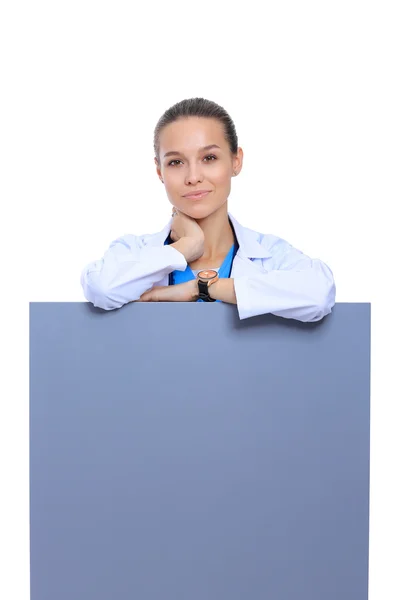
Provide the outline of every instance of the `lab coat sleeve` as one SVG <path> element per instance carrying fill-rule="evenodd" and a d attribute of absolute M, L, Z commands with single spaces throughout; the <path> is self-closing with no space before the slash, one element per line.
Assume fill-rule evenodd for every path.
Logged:
<path fill-rule="evenodd" d="M 285 318 L 308 322 L 318 321 L 331 312 L 335 302 L 336 288 L 331 270 L 325 263 L 318 259 L 312 259 L 293 247 L 285 241 L 280 239 L 274 246 L 273 251 L 272 268 L 268 270 L 268 261 L 265 262 L 264 271 L 256 272 L 235 278 L 234 283 L 239 316 L 240 320 L 263 314 L 270 313 Z"/>
<path fill-rule="evenodd" d="M 80 282 L 86 299 L 95 306 L 107 310 L 116 309 L 129 302 L 138 300 L 142 294 L 174 270 L 185 270 L 187 266 L 186 260 L 182 253 L 169 245 L 159 247 L 142 245 L 139 237 L 132 235 L 125 235 L 112 242 L 102 258 L 86 265 L 81 274 Z"/>

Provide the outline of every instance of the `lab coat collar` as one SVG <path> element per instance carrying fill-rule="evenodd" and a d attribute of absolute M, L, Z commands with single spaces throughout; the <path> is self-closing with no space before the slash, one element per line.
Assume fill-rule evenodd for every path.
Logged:
<path fill-rule="evenodd" d="M 233 217 L 231 213 L 227 213 L 231 222 L 235 232 L 239 246 L 238 253 L 242 257 L 251 259 L 258 258 L 267 258 L 273 255 L 263 246 L 259 243 L 260 234 L 248 228 L 244 227 Z M 165 241 L 170 233 L 173 216 L 164 228 L 159 232 L 152 236 L 152 245 L 162 245 Z"/>

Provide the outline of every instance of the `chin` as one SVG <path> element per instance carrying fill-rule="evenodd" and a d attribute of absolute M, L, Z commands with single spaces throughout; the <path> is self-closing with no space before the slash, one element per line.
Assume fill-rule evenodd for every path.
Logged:
<path fill-rule="evenodd" d="M 194 219 L 198 220 L 206 218 L 215 212 L 216 208 L 205 207 L 195 206 L 183 211 L 186 215 Z"/>
<path fill-rule="evenodd" d="M 176 207 L 188 216 L 197 220 L 206 218 L 220 209 L 221 209 L 221 206 L 211 206 L 209 204 L 198 202 L 193 204 L 189 206 L 186 205 L 180 209 Z"/>

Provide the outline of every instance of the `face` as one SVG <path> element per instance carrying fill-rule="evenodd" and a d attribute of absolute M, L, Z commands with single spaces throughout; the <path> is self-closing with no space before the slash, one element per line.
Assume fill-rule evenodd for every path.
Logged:
<path fill-rule="evenodd" d="M 160 165 L 155 158 L 157 169 L 157 175 L 163 180 L 170 203 L 183 213 L 195 219 L 203 219 L 225 206 L 231 190 L 231 179 L 234 172 L 240 173 L 244 153 L 240 147 L 236 156 L 232 156 L 229 145 L 225 139 L 223 125 L 216 119 L 200 117 L 189 117 L 180 119 L 163 128 L 160 135 Z M 206 190 L 210 192 L 201 198 L 189 198 L 184 196 L 198 190 Z M 204 148 L 213 144 L 212 148 Z"/>

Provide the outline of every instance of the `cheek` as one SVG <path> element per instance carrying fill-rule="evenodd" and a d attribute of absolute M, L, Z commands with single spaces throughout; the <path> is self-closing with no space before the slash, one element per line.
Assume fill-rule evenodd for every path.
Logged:
<path fill-rule="evenodd" d="M 216 184 L 217 185 L 219 185 L 223 187 L 230 183 L 231 179 L 231 170 L 225 166 L 224 166 L 217 170 L 216 168 L 213 180 Z"/>

